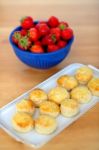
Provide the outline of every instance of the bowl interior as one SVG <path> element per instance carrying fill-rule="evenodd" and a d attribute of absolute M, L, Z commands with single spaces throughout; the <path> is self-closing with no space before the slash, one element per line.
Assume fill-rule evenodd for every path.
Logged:
<path fill-rule="evenodd" d="M 47 69 L 52 67 L 60 63 L 68 54 L 70 50 L 72 44 L 74 40 L 74 36 L 71 40 L 70 39 L 67 45 L 65 47 L 53 52 L 45 53 L 33 53 L 29 51 L 24 51 L 19 48 L 18 47 L 18 46 L 14 44 L 12 40 L 12 36 L 15 31 L 20 31 L 22 29 L 21 26 L 19 26 L 13 30 L 10 35 L 9 40 L 12 46 L 15 53 L 20 60 L 24 63 L 31 67 L 33 67 L 41 69 Z"/>
<path fill-rule="evenodd" d="M 45 55 L 50 55 L 54 53 L 60 53 L 58 52 L 66 47 L 71 47 L 69 46 L 73 43 L 74 39 L 74 35 L 72 39 L 70 39 L 65 47 L 60 49 L 60 50 L 57 51 L 44 53 L 40 54 L 36 53 L 32 53 L 29 51 L 22 51 L 19 47 L 18 49 L 17 45 L 14 44 L 12 40 L 12 36 L 15 31 L 19 31 L 23 28 L 20 26 L 16 27 L 11 33 L 9 39 L 10 42 L 13 47 L 17 48 L 17 50 L 20 50 L 24 53 L 30 53 L 36 55 L 42 55 L 40 56 Z"/>

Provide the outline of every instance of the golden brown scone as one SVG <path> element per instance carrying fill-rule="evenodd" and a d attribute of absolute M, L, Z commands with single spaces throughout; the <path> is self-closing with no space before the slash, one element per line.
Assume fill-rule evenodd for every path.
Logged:
<path fill-rule="evenodd" d="M 21 100 L 18 104 L 17 102 L 16 107 L 18 112 L 23 112 L 28 113 L 32 115 L 34 113 L 35 109 L 35 107 L 32 101 L 30 100 L 22 99 L 24 100 Z"/>
<path fill-rule="evenodd" d="M 39 107 L 42 102 L 47 100 L 47 95 L 44 90 L 40 89 L 36 88 L 38 89 L 35 89 L 31 92 L 29 96 L 30 100 L 32 100 L 37 107 Z"/>
<path fill-rule="evenodd" d="M 35 129 L 39 134 L 43 134 L 47 135 L 52 133 L 56 130 L 57 126 L 57 124 L 56 119 L 50 116 L 44 115 L 40 115 L 36 121 L 35 122 Z"/>
<path fill-rule="evenodd" d="M 48 96 L 49 100 L 54 102 L 58 104 L 59 104 L 65 99 L 70 97 L 69 93 L 68 92 L 65 88 L 61 87 L 56 87 L 52 89 L 51 89 L 49 93 L 48 92 Z"/>
<path fill-rule="evenodd" d="M 57 81 L 58 85 L 63 87 L 67 89 L 68 90 L 70 90 L 76 87 L 78 84 L 77 79 L 76 81 L 75 77 L 68 75 L 64 75 L 60 77 L 59 77 Z"/>
<path fill-rule="evenodd" d="M 40 113 L 42 114 L 49 115 L 53 117 L 57 117 L 58 116 L 60 112 L 60 108 L 59 107 L 56 103 L 50 101 L 47 101 L 43 102 L 40 106 Z"/>
<path fill-rule="evenodd" d="M 23 133 L 28 132 L 33 129 L 34 123 L 33 119 L 32 119 L 31 115 L 27 114 L 28 113 L 24 113 L 20 112 L 22 113 L 17 112 L 13 117 L 12 120 L 12 124 L 14 129 L 19 132 L 25 132 Z"/>
<path fill-rule="evenodd" d="M 99 96 L 99 78 L 95 77 L 91 79 L 88 84 L 88 87 L 94 96 Z"/>
<path fill-rule="evenodd" d="M 82 84 L 87 84 L 89 80 L 93 77 L 93 73 L 91 69 L 89 67 L 85 66 L 84 66 L 80 68 L 76 71 L 76 72 L 75 76 L 79 83 Z"/>
<path fill-rule="evenodd" d="M 71 91 L 71 98 L 76 100 L 81 103 L 87 103 L 91 101 L 92 97 L 92 95 L 88 88 L 85 86 L 79 86 L 75 88 Z"/>
<path fill-rule="evenodd" d="M 62 101 L 61 104 L 61 108 L 60 106 L 61 110 L 61 114 L 65 117 L 71 117 L 76 115 L 77 113 L 78 115 L 79 109 L 79 105 L 77 101 L 73 99 L 66 99 Z"/>

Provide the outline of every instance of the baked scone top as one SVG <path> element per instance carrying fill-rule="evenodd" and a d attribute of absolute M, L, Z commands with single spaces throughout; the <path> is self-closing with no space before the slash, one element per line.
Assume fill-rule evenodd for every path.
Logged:
<path fill-rule="evenodd" d="M 30 125 L 31 123 L 31 125 L 34 124 L 32 117 L 28 114 L 26 113 L 19 113 L 17 112 L 13 117 L 13 119 L 12 120 L 19 126 L 23 128 L 24 128 Z"/>
<path fill-rule="evenodd" d="M 75 88 L 71 91 L 71 98 L 75 99 L 76 100 L 81 103 L 87 103 L 92 99 L 92 95 L 89 89 L 85 86 L 79 86 Z"/>
<path fill-rule="evenodd" d="M 59 112 L 60 111 L 59 106 L 55 103 L 51 101 L 46 101 L 44 102 L 40 105 L 40 109 L 44 111 L 45 112 Z"/>
<path fill-rule="evenodd" d="M 65 107 L 72 108 L 73 109 L 78 107 L 79 105 L 77 101 L 73 99 L 66 99 L 62 101 L 61 105 L 63 105 Z"/>
<path fill-rule="evenodd" d="M 64 88 L 59 86 L 60 87 L 56 87 L 50 90 L 50 93 L 49 91 L 48 96 L 49 100 L 53 101 L 59 104 L 62 103 L 60 102 L 66 98 L 70 98 L 68 97 L 70 96 L 68 91 Z"/>
<path fill-rule="evenodd" d="M 43 99 L 41 98 L 45 99 L 43 98 L 47 99 L 47 95 L 42 89 L 36 88 L 38 89 L 34 89 L 30 94 L 30 99 L 36 98 L 41 99 L 39 98 Z"/>
<path fill-rule="evenodd" d="M 38 119 L 34 122 L 37 122 L 35 123 L 46 128 L 50 127 L 51 126 L 56 123 L 56 122 L 55 118 L 54 118 L 50 116 L 44 115 L 40 115 Z"/>
<path fill-rule="evenodd" d="M 75 76 L 78 81 L 82 84 L 86 84 L 93 76 L 93 72 L 89 67 L 85 66 L 80 68 L 76 71 L 76 72 Z"/>
<path fill-rule="evenodd" d="M 24 100 L 22 100 L 18 103 L 16 105 L 17 108 L 20 109 L 24 109 L 29 110 L 35 107 L 34 106 L 34 105 L 32 101 L 30 100 L 22 99 Z"/>
<path fill-rule="evenodd" d="M 99 91 L 99 78 L 95 78 L 95 77 L 91 79 L 88 84 L 88 87 L 92 87 L 90 88 L 97 90 L 95 91 Z"/>
<path fill-rule="evenodd" d="M 71 90 L 72 89 L 78 85 L 78 82 L 75 77 L 74 77 L 70 75 L 62 75 L 64 76 L 60 76 L 57 81 L 58 85 L 59 85 L 67 89 L 67 90 Z"/>

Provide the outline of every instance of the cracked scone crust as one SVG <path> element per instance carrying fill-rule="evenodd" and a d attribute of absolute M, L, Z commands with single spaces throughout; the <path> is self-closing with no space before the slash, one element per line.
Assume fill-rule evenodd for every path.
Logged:
<path fill-rule="evenodd" d="M 71 91 L 71 98 L 76 100 L 80 103 L 87 103 L 91 101 L 92 97 L 92 95 L 88 88 L 85 86 L 79 86 L 75 88 Z"/>
<path fill-rule="evenodd" d="M 93 73 L 91 69 L 89 67 L 85 66 L 80 68 L 76 71 L 76 72 L 75 76 L 79 83 L 82 84 L 87 84 L 89 80 L 93 77 Z"/>
<path fill-rule="evenodd" d="M 48 98 L 49 100 L 54 102 L 58 104 L 59 104 L 65 99 L 70 97 L 69 93 L 65 88 L 61 87 L 56 87 L 52 89 L 51 89 L 49 93 L 48 94 Z"/>
<path fill-rule="evenodd" d="M 16 104 L 16 108 L 18 112 L 22 112 L 31 114 L 31 116 L 34 112 L 35 110 L 35 107 L 32 101 L 30 100 L 22 99 L 24 100 L 22 100 L 18 103 Z"/>
<path fill-rule="evenodd" d="M 91 79 L 88 84 L 88 87 L 94 96 L 99 96 L 99 78 L 94 77 L 94 78 Z"/>
<path fill-rule="evenodd" d="M 47 135 L 52 133 L 56 130 L 57 126 L 57 124 L 56 119 L 50 116 L 46 115 L 40 115 L 35 122 L 35 129 L 39 134 L 43 134 Z"/>
<path fill-rule="evenodd" d="M 67 89 L 68 90 L 70 90 L 74 88 L 78 85 L 78 82 L 75 78 L 75 77 L 68 75 L 62 75 L 64 76 L 60 76 L 57 81 L 58 85 L 63 87 Z"/>
<path fill-rule="evenodd" d="M 14 129 L 19 132 L 24 132 L 22 133 L 28 132 L 32 130 L 34 125 L 34 121 L 31 116 L 32 115 L 30 115 L 26 113 L 21 113 L 17 112 L 13 117 L 12 120 L 12 124 Z"/>
<path fill-rule="evenodd" d="M 61 105 L 60 109 L 61 107 L 61 114 L 65 117 L 71 117 L 76 115 L 77 113 L 78 115 L 79 109 L 79 105 L 77 101 L 73 99 L 64 99 L 66 100 L 62 101 Z"/>
<path fill-rule="evenodd" d="M 43 102 L 40 106 L 40 113 L 42 114 L 49 115 L 53 117 L 57 117 L 59 115 L 60 111 L 60 107 L 55 103 L 51 101 L 47 101 Z"/>
<path fill-rule="evenodd" d="M 42 102 L 47 100 L 47 95 L 45 91 L 41 89 L 35 89 L 30 93 L 29 98 L 29 99 L 33 101 L 36 106 L 39 107 Z"/>

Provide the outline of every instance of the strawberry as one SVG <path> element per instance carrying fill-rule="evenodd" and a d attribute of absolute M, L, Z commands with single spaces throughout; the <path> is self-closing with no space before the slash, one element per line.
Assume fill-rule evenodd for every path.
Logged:
<path fill-rule="evenodd" d="M 43 37 L 41 41 L 42 45 L 45 46 L 47 45 L 47 39 L 48 35 L 44 37 Z"/>
<path fill-rule="evenodd" d="M 36 27 L 38 30 L 41 36 L 44 36 L 48 34 L 49 32 L 49 28 L 47 24 L 45 23 L 40 22 L 40 23 L 37 24 Z"/>
<path fill-rule="evenodd" d="M 32 51 L 30 52 L 39 53 L 44 53 L 44 52 L 43 48 L 39 45 L 36 45 L 36 44 L 32 46 L 30 50 Z"/>
<path fill-rule="evenodd" d="M 67 44 L 67 42 L 63 40 L 59 40 L 57 44 L 59 47 L 60 48 L 62 48 L 66 46 Z"/>
<path fill-rule="evenodd" d="M 21 19 L 21 25 L 23 29 L 31 29 L 29 28 L 33 27 L 34 24 L 33 21 L 32 17 L 28 16 L 27 16 Z"/>
<path fill-rule="evenodd" d="M 56 40 L 59 40 L 61 35 L 61 31 L 60 28 L 56 27 L 57 28 L 52 28 L 50 29 L 50 33 L 55 36 Z"/>
<path fill-rule="evenodd" d="M 70 40 L 73 36 L 73 30 L 70 28 L 66 28 L 68 29 L 63 30 L 61 33 L 62 38 L 65 40 Z"/>
<path fill-rule="evenodd" d="M 51 34 L 50 34 L 46 36 L 42 39 L 42 45 L 46 45 L 53 44 L 56 42 L 56 38 L 55 35 Z"/>
<path fill-rule="evenodd" d="M 22 28 L 20 32 L 22 36 L 26 36 L 27 34 L 27 30 L 23 29 Z"/>
<path fill-rule="evenodd" d="M 39 37 L 39 33 L 37 29 L 35 28 L 31 28 L 29 31 L 28 37 L 29 35 L 30 40 L 34 42 L 38 40 Z"/>
<path fill-rule="evenodd" d="M 31 42 L 27 36 L 22 36 L 24 37 L 21 37 L 18 43 L 18 47 L 23 50 L 28 50 L 31 45 Z"/>
<path fill-rule="evenodd" d="M 20 31 L 15 31 L 13 35 L 12 34 L 12 39 L 13 43 L 18 44 L 19 39 L 21 38 L 21 34 Z"/>
<path fill-rule="evenodd" d="M 41 47 L 41 41 L 35 41 L 35 45 L 40 45 Z"/>
<path fill-rule="evenodd" d="M 62 22 L 64 21 L 60 22 L 58 27 L 62 30 L 66 29 L 68 26 L 69 26 L 67 22 Z"/>
<path fill-rule="evenodd" d="M 54 44 L 56 41 L 56 37 L 54 35 L 50 34 L 47 36 L 47 45 L 52 44 Z"/>
<path fill-rule="evenodd" d="M 53 16 L 51 16 L 48 20 L 48 25 L 51 27 L 57 27 L 59 25 L 59 21 L 57 17 Z"/>
<path fill-rule="evenodd" d="M 53 52 L 58 50 L 59 49 L 58 45 L 53 44 L 49 44 L 51 45 L 48 45 L 48 50 L 46 51 L 50 52 Z"/>
<path fill-rule="evenodd" d="M 42 20 L 40 20 L 39 23 L 45 23 L 46 25 L 46 21 Z"/>

